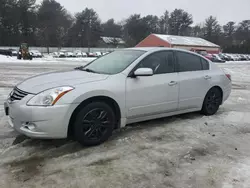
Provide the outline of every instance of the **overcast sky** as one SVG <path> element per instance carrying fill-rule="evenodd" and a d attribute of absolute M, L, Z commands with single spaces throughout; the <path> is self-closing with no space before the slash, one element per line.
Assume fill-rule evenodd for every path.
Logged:
<path fill-rule="evenodd" d="M 194 22 L 197 23 L 203 22 L 207 17 L 211 15 L 216 16 L 220 23 L 223 24 L 229 21 L 234 21 L 238 22 L 243 20 L 250 19 L 250 0 L 56 0 L 59 2 L 70 12 L 73 14 L 77 12 L 81 11 L 87 7 L 92 8 L 98 13 L 102 21 L 105 21 L 113 17 L 116 21 L 120 21 L 126 18 L 130 15 L 134 13 L 144 15 L 152 14 L 154 15 L 161 16 L 165 10 L 173 11 L 176 8 L 180 8 L 185 10 L 192 14 Z"/>

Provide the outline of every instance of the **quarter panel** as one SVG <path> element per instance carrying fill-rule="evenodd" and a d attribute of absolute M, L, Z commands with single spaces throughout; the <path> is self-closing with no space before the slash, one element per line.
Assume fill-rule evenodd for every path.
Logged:
<path fill-rule="evenodd" d="M 216 65 L 214 63 L 210 63 L 211 69 L 211 70 L 205 72 L 206 75 L 210 75 L 211 77 L 211 79 L 209 83 L 209 87 L 207 91 L 213 87 L 217 86 L 221 88 L 223 92 L 223 102 L 228 98 L 231 92 L 232 85 L 231 81 L 227 78 L 224 71 Z"/>

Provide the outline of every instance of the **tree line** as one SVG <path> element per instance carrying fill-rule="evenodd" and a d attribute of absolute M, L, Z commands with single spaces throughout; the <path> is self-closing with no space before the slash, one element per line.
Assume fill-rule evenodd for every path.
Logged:
<path fill-rule="evenodd" d="M 123 20 L 118 22 L 112 18 L 105 22 L 101 22 L 97 12 L 92 9 L 86 8 L 81 12 L 71 15 L 61 4 L 54 0 L 44 0 L 38 5 L 35 0 L 0 0 L 0 46 L 17 46 L 22 42 L 26 42 L 31 46 L 56 47 L 97 47 L 101 36 L 114 37 L 118 37 L 123 39 L 127 47 L 134 46 L 150 34 L 152 33 L 176 35 L 187 36 L 201 37 L 219 45 L 227 52 L 246 53 L 250 53 L 250 20 L 244 20 L 239 23 L 231 21 L 224 25 L 220 25 L 215 17 L 211 16 L 205 19 L 203 23 L 194 25 L 192 15 L 184 10 L 180 9 L 176 9 L 171 12 L 165 11 L 162 16 L 151 15 L 143 16 L 139 14 L 134 14 Z"/>

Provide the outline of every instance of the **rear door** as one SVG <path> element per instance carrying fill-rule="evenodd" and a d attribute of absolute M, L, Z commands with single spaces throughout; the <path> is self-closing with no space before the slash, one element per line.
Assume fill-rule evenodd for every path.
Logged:
<path fill-rule="evenodd" d="M 210 72 L 205 72 L 205 70 L 209 69 L 209 65 L 207 61 L 199 56 L 194 54 L 182 51 L 176 51 L 175 53 L 177 61 L 179 78 L 179 102 L 178 109 L 181 110 L 186 110 L 196 108 L 201 108 L 203 103 L 204 98 L 207 92 L 210 85 L 211 76 L 208 73 Z"/>

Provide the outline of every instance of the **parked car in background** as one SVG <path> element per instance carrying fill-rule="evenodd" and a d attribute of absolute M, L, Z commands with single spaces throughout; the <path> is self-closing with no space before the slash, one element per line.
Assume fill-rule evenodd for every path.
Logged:
<path fill-rule="evenodd" d="M 233 55 L 236 59 L 236 61 L 241 61 L 241 56 L 238 54 L 233 54 Z"/>
<path fill-rule="evenodd" d="M 76 51 L 73 52 L 73 53 L 75 57 L 82 57 L 82 52 L 78 50 Z"/>
<path fill-rule="evenodd" d="M 242 61 L 244 61 L 248 60 L 247 56 L 245 55 L 240 55 Z"/>
<path fill-rule="evenodd" d="M 54 58 L 65 58 L 66 57 L 65 52 L 67 51 L 61 51 L 57 52 L 54 52 L 53 55 Z"/>
<path fill-rule="evenodd" d="M 59 52 L 53 52 L 52 55 L 54 58 L 58 58 L 59 56 Z"/>
<path fill-rule="evenodd" d="M 237 61 L 237 58 L 232 54 L 226 54 L 231 57 L 232 61 Z"/>
<path fill-rule="evenodd" d="M 230 53 L 230 54 L 221 53 L 219 54 L 218 54 L 221 58 L 227 61 L 245 61 L 250 60 L 249 55 L 243 54 L 234 54 Z"/>
<path fill-rule="evenodd" d="M 87 57 L 88 56 L 86 52 L 82 52 L 82 57 Z"/>
<path fill-rule="evenodd" d="M 11 56 L 17 56 L 18 55 L 18 51 L 14 49 L 9 49 L 11 53 Z"/>
<path fill-rule="evenodd" d="M 230 59 L 226 54 L 220 53 L 218 55 L 221 59 L 226 61 L 230 61 Z"/>
<path fill-rule="evenodd" d="M 60 51 L 59 54 L 60 59 L 61 58 L 65 58 L 66 56 L 65 52 L 64 51 Z"/>
<path fill-rule="evenodd" d="M 198 53 L 199 54 L 204 56 L 208 54 L 207 51 L 203 50 L 195 50 L 194 52 Z"/>
<path fill-rule="evenodd" d="M 214 62 L 223 63 L 227 62 L 225 60 L 221 59 L 219 55 L 218 54 L 213 54 L 212 57 L 213 55 L 212 61 Z"/>
<path fill-rule="evenodd" d="M 203 56 L 211 61 L 213 61 L 213 57 L 214 58 L 212 54 L 207 53 L 207 51 L 203 50 L 197 50 L 199 51 L 194 51 L 197 53 Z"/>
<path fill-rule="evenodd" d="M 202 56 L 204 56 L 204 57 L 212 61 L 213 59 L 213 55 L 208 53 Z"/>
<path fill-rule="evenodd" d="M 66 51 L 65 54 L 66 57 L 75 57 L 73 52 Z"/>
<path fill-rule="evenodd" d="M 90 52 L 87 52 L 87 57 L 96 57 L 94 53 Z"/>
<path fill-rule="evenodd" d="M 96 52 L 94 53 L 95 57 L 101 57 L 102 55 L 102 53 L 100 52 Z"/>
<path fill-rule="evenodd" d="M 42 58 L 43 57 L 41 52 L 40 52 L 37 50 L 30 50 L 30 54 L 31 54 L 33 58 Z"/>
<path fill-rule="evenodd" d="M 246 55 L 242 54 L 240 55 L 242 59 L 242 61 L 247 61 L 248 59 Z"/>
<path fill-rule="evenodd" d="M 111 52 L 103 52 L 102 55 L 106 55 L 110 53 Z"/>
<path fill-rule="evenodd" d="M 91 146 L 100 144 L 104 142 L 111 136 L 113 131 L 128 124 L 175 115 L 185 113 L 199 111 L 208 116 L 213 115 L 217 112 L 219 108 L 228 98 L 231 92 L 231 76 L 225 73 L 213 63 L 202 56 L 185 50 L 164 48 L 133 48 L 115 51 L 102 57 L 98 58 L 87 65 L 75 68 L 75 70 L 58 72 L 45 74 L 27 79 L 15 87 L 11 92 L 7 100 L 4 104 L 5 113 L 9 118 L 9 123 L 16 131 L 29 137 L 48 139 L 49 138 L 57 139 L 69 137 L 72 137 L 83 145 Z"/>
<path fill-rule="evenodd" d="M 75 57 L 87 57 L 87 53 L 83 52 L 78 50 L 79 51 L 74 51 L 73 53 Z"/>
<path fill-rule="evenodd" d="M 232 57 L 234 56 L 230 54 L 226 54 L 229 59 L 229 61 L 236 61 L 236 58 L 234 57 Z"/>
<path fill-rule="evenodd" d="M 12 56 L 12 54 L 11 50 L 1 49 L 0 50 L 0 55 L 11 56 Z"/>

